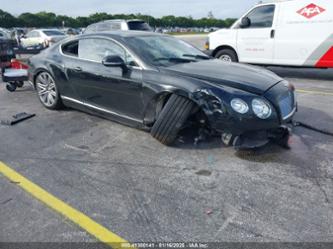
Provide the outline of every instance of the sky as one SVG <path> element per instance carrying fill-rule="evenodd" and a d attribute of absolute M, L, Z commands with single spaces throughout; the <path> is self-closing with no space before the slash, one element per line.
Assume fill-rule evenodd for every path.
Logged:
<path fill-rule="evenodd" d="M 29 12 L 34 13 L 42 11 L 53 12 L 57 14 L 72 16 L 86 16 L 98 12 L 106 12 L 112 14 L 127 13 L 138 13 L 151 15 L 155 17 L 159 17 L 167 15 L 184 16 L 191 16 L 194 18 L 206 17 L 209 11 L 212 11 L 215 17 L 223 19 L 231 17 L 238 17 L 242 14 L 249 8 L 260 0 L 161 0 L 78 0 L 0 0 L 0 9 L 8 12 L 16 16 L 24 12 Z"/>

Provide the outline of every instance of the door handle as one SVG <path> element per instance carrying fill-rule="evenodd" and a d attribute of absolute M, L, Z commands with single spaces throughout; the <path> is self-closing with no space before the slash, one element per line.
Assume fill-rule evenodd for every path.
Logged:
<path fill-rule="evenodd" d="M 271 38 L 275 38 L 275 31 L 276 30 L 272 29 L 270 35 Z"/>
<path fill-rule="evenodd" d="M 76 67 L 75 66 L 74 71 L 81 72 L 82 70 L 82 68 L 80 67 Z"/>

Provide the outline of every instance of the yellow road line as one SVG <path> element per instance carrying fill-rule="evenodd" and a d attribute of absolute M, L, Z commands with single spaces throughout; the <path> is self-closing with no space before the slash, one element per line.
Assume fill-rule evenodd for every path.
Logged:
<path fill-rule="evenodd" d="M 126 248 L 125 246 L 128 242 L 114 233 L 97 223 L 93 220 L 81 212 L 73 208 L 67 204 L 32 182 L 9 167 L 0 161 L 0 173 L 10 180 L 15 183 L 34 197 L 52 209 L 56 211 L 64 216 L 79 226 L 102 242 L 105 243 L 113 248 Z M 122 247 L 120 243 L 124 243 Z"/>
<path fill-rule="evenodd" d="M 329 92 L 317 91 L 308 90 L 300 89 L 296 89 L 296 92 L 304 93 L 315 94 L 322 95 L 326 95 L 333 96 L 333 92 Z"/>

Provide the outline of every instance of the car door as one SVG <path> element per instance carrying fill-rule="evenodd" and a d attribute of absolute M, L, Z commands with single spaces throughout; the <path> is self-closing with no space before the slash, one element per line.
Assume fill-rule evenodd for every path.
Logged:
<path fill-rule="evenodd" d="M 249 12 L 245 17 L 248 17 L 250 21 L 250 25 L 246 27 L 242 27 L 240 24 L 237 34 L 237 49 L 240 62 L 252 63 L 265 64 L 270 64 L 273 62 L 274 46 L 274 30 L 273 23 L 274 25 L 275 4 L 265 5 L 256 7 Z"/>
<path fill-rule="evenodd" d="M 78 55 L 79 63 L 71 63 L 69 73 L 70 80 L 77 93 L 86 105 L 94 109 L 111 112 L 119 116 L 141 120 L 143 112 L 142 91 L 142 70 L 138 67 L 133 58 L 126 49 L 114 41 L 103 38 L 88 38 L 79 40 Z M 119 55 L 127 64 L 128 70 L 124 70 L 120 67 L 107 67 L 102 64 L 103 58 L 109 55 Z"/>

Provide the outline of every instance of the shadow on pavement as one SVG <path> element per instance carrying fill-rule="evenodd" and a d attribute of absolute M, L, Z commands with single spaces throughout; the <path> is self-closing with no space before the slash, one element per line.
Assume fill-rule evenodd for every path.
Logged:
<path fill-rule="evenodd" d="M 323 144 L 323 141 L 333 141 L 333 137 L 302 127 L 293 127 L 293 135 L 291 138 L 290 143 L 291 149 L 289 150 L 285 149 L 278 145 L 271 142 L 267 145 L 253 150 L 247 150 L 235 151 L 236 156 L 244 160 L 264 163 L 267 162 L 281 162 L 281 155 L 290 152 L 294 154 L 293 149 L 295 152 L 295 157 L 315 150 L 316 146 Z M 220 148 L 222 150 L 227 147 L 222 142 L 219 136 L 208 136 L 203 140 L 196 144 L 195 139 L 199 133 L 198 129 L 195 127 L 188 127 L 181 132 L 175 145 L 176 148 L 194 150 L 206 150 Z M 332 117 L 328 115 L 324 112 L 316 109 L 300 106 L 299 111 L 294 117 L 294 121 L 303 122 L 312 126 L 320 130 L 325 130 L 333 132 L 333 126 L 332 128 L 333 121 Z M 295 163 L 299 162 L 303 163 L 298 157 Z M 302 149 L 304 146 L 306 150 Z"/>
<path fill-rule="evenodd" d="M 315 131 L 302 127 L 293 127 L 293 131 L 290 140 L 290 149 L 286 150 L 275 144 L 271 143 L 264 147 L 253 150 L 239 151 L 235 154 L 240 158 L 244 160 L 263 163 L 274 162 L 280 163 L 286 159 L 286 163 L 302 166 L 304 162 L 306 165 L 306 158 L 310 156 L 308 153 L 315 154 L 315 150 L 324 144 L 324 140 L 328 144 L 333 142 L 333 136 L 325 135 Z M 300 114 L 295 116 L 294 121 L 304 122 L 321 130 L 328 130 L 333 128 L 324 124 L 333 124 L 333 119 L 324 112 L 312 108 L 302 107 L 300 109 Z M 326 122 L 318 122 L 315 120 L 323 120 Z M 288 157 L 284 158 L 284 154 L 288 153 Z M 311 119 L 305 114 L 312 115 Z"/>

